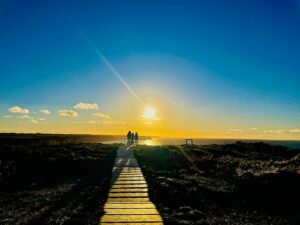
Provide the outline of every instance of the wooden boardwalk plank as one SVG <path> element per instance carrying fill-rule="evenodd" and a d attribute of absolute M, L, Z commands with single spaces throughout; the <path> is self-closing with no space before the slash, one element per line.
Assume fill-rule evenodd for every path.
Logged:
<path fill-rule="evenodd" d="M 147 188 L 147 184 L 115 184 L 117 185 L 113 185 L 112 188 Z"/>
<path fill-rule="evenodd" d="M 163 225 L 163 223 L 161 222 L 148 222 L 150 223 L 144 222 L 133 223 L 127 222 L 123 223 L 107 222 L 101 222 L 101 224 L 106 225 Z"/>
<path fill-rule="evenodd" d="M 148 187 L 141 170 L 135 158 L 131 148 L 121 147 L 118 150 L 117 155 L 112 173 L 111 186 L 106 203 L 104 206 L 104 214 L 100 219 L 100 224 L 121 225 L 163 225 L 162 219 L 154 204 L 150 200 L 148 194 Z"/>
<path fill-rule="evenodd" d="M 109 193 L 109 198 L 114 197 L 119 197 L 117 198 L 123 197 L 127 197 L 125 198 L 132 197 L 148 197 L 148 193 L 146 192 L 141 192 L 131 193 L 133 192 L 129 193 L 122 193 L 118 192 L 120 193 Z"/>
<path fill-rule="evenodd" d="M 148 189 L 146 188 L 114 188 L 116 189 L 112 189 L 111 188 L 110 193 L 119 193 L 134 192 L 148 192 Z"/>
<path fill-rule="evenodd" d="M 151 203 L 145 202 L 143 203 L 106 203 L 104 208 L 107 209 L 155 209 L 155 206 Z"/>
<path fill-rule="evenodd" d="M 162 220 L 160 216 L 158 215 L 104 215 L 101 220 L 101 222 L 162 222 Z"/>
<path fill-rule="evenodd" d="M 149 202 L 149 198 L 145 197 L 143 198 L 109 198 L 108 197 L 107 202 Z"/>
<path fill-rule="evenodd" d="M 156 215 L 158 215 L 159 214 L 157 210 L 155 208 L 149 209 L 145 208 L 147 209 L 141 208 L 143 209 L 106 209 L 106 215 L 117 214 L 117 215 L 120 214 L 118 215 L 125 214 L 133 214 L 131 215 L 139 214 Z"/>

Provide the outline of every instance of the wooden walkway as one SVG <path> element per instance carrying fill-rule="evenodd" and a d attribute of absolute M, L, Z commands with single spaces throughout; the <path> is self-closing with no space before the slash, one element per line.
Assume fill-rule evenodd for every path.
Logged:
<path fill-rule="evenodd" d="M 147 183 L 146 182 L 140 168 L 130 147 L 120 147 L 118 150 L 117 155 L 112 173 L 111 187 L 108 198 L 104 207 L 105 213 L 100 220 L 100 224 L 107 225 L 158 225 L 163 225 L 162 219 L 154 204 L 149 200 Z"/>

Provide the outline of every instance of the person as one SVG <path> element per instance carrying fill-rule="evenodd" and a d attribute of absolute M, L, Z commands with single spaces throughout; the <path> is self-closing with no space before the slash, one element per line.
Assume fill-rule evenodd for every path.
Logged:
<path fill-rule="evenodd" d="M 132 135 L 131 131 L 128 131 L 127 138 L 127 144 L 131 144 L 131 139 Z"/>
<path fill-rule="evenodd" d="M 135 143 L 134 142 L 134 138 L 135 136 L 133 131 L 131 134 L 131 144 Z"/>
<path fill-rule="evenodd" d="M 137 132 L 135 132 L 135 143 L 138 144 L 138 139 L 139 137 Z"/>

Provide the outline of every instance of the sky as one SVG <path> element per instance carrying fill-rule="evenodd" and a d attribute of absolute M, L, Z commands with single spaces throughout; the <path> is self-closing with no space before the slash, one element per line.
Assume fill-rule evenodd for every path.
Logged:
<path fill-rule="evenodd" d="M 300 140 L 300 0 L 255 0 L 235 1 L 231 0 L 193 1 L 182 0 L 162 1 L 110 1 L 48 0 L 42 1 L 0 0 L 0 132 L 23 132 L 105 134 L 126 134 L 128 130 L 137 131 L 142 135 L 170 137 L 281 139 Z"/>

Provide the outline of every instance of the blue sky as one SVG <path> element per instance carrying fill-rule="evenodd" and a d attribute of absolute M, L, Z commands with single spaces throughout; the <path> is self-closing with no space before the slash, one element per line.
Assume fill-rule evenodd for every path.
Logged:
<path fill-rule="evenodd" d="M 143 100 L 159 98 L 172 102 L 183 102 L 186 110 L 203 109 L 199 114 L 204 114 L 208 111 L 209 119 L 223 124 L 220 135 L 234 127 L 262 127 L 263 131 L 294 130 L 300 128 L 300 65 L 300 2 L 295 0 L 287 1 L 115 1 L 12 1 L 0 2 L 0 71 L 1 75 L 0 94 L 0 113 L 5 116 L 9 107 L 16 106 L 34 109 L 47 108 L 54 110 L 70 107 L 79 102 L 93 102 L 109 113 L 124 118 L 113 111 L 122 110 L 116 106 L 120 97 L 130 93 L 101 60 L 97 52 L 101 52 Z M 195 112 L 192 117 L 200 127 L 209 125 L 201 123 Z M 4 130 L 12 130 L 14 122 L 10 122 Z"/>

